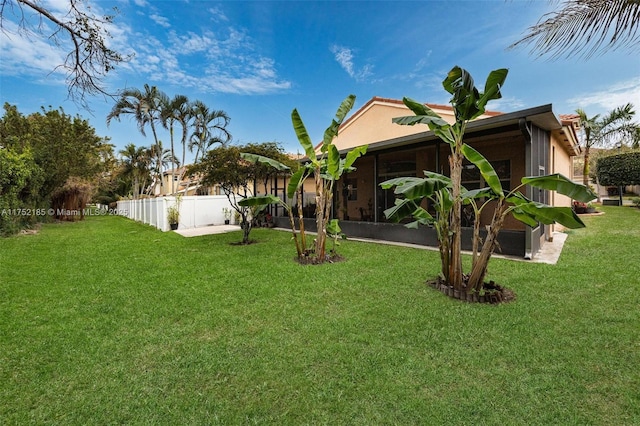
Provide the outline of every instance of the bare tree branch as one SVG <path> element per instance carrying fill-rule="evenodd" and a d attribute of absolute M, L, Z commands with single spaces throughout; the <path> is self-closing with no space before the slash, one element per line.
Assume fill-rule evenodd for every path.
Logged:
<path fill-rule="evenodd" d="M 61 68 L 65 71 L 69 97 L 83 106 L 87 108 L 87 96 L 94 95 L 115 96 L 105 89 L 103 81 L 109 71 L 113 70 L 119 63 L 130 60 L 131 56 L 124 57 L 108 47 L 107 43 L 111 36 L 107 29 L 112 23 L 119 10 L 115 7 L 113 15 L 98 16 L 91 12 L 91 7 L 86 0 L 69 0 L 69 11 L 63 16 L 59 16 L 42 6 L 38 0 L 1 0 L 0 7 L 0 27 L 6 36 L 9 32 L 4 24 L 5 14 L 9 9 L 18 17 L 20 30 L 27 33 L 35 32 L 48 38 L 52 44 L 59 46 L 63 45 L 64 40 L 70 40 L 73 46 L 66 56 L 64 62 L 55 66 L 53 71 Z M 30 10 L 39 15 L 40 25 L 33 26 L 25 15 L 25 10 Z M 55 25 L 55 30 L 47 34 L 45 21 Z"/>

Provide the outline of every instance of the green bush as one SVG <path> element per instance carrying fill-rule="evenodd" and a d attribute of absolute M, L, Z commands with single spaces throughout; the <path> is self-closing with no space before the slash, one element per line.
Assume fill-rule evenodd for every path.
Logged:
<path fill-rule="evenodd" d="M 37 215 L 44 216 L 44 209 L 38 209 L 38 190 L 43 180 L 42 171 L 34 161 L 33 157 L 28 150 L 20 154 L 16 153 L 9 149 L 0 149 L 0 235 L 4 236 L 16 233 L 21 229 L 34 223 Z"/>
<path fill-rule="evenodd" d="M 597 160 L 597 174 L 598 180 L 601 185 L 608 186 L 640 185 L 640 152 L 631 152 L 629 153 L 619 154 L 601 158 Z"/>

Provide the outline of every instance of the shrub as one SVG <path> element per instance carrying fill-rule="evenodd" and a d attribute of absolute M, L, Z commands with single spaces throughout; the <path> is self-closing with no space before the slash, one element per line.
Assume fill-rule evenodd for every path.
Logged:
<path fill-rule="evenodd" d="M 604 186 L 640 185 L 640 152 L 631 152 L 599 158 L 597 162 L 597 175 L 599 183 Z"/>

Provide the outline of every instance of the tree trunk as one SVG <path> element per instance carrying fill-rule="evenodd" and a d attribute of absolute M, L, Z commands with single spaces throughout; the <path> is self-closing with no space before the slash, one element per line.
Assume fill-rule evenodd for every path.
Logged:
<path fill-rule="evenodd" d="M 322 183 L 322 179 L 320 175 L 321 171 L 319 167 L 315 170 L 316 210 L 316 222 L 317 232 L 315 248 L 315 256 L 318 262 L 324 262 L 324 239 L 325 235 L 324 224 L 325 202 L 326 202 L 324 190 Z"/>
<path fill-rule="evenodd" d="M 500 199 L 496 207 L 492 221 L 481 251 L 472 269 L 467 286 L 467 291 L 478 291 L 482 288 L 485 275 L 487 271 L 489 261 L 495 249 L 497 241 L 497 237 L 502 227 L 506 215 L 504 213 L 506 209 L 503 199 Z"/>
<path fill-rule="evenodd" d="M 298 258 L 301 258 L 303 253 L 300 247 L 300 242 L 299 242 L 295 226 L 295 220 L 294 213 L 292 209 L 292 208 L 287 205 L 287 210 L 289 218 L 292 234 L 296 249 Z"/>
<path fill-rule="evenodd" d="M 457 290 L 461 290 L 463 286 L 462 273 L 461 246 L 461 206 L 462 208 L 460 189 L 462 165 L 462 156 L 457 148 L 449 157 L 452 185 L 452 195 L 453 201 L 452 210 L 450 214 L 450 227 L 451 233 L 450 242 L 450 260 L 448 276 L 448 283 Z"/>
<path fill-rule="evenodd" d="M 172 167 L 171 178 L 171 194 L 174 195 L 175 193 L 175 177 L 174 179 L 176 166 L 175 162 L 176 156 L 175 158 L 174 143 L 174 138 L 173 121 L 170 125 L 170 130 L 169 128 L 170 134 L 171 156 L 171 163 Z"/>
<path fill-rule="evenodd" d="M 243 233 L 243 238 L 242 243 L 244 244 L 248 244 L 249 242 L 249 236 L 251 229 L 251 222 L 247 220 L 246 214 L 242 215 Z"/>
<path fill-rule="evenodd" d="M 301 251 L 298 256 L 301 257 L 301 254 L 304 255 L 307 249 L 306 236 L 304 223 L 303 202 L 304 201 L 303 194 L 303 188 L 297 191 L 298 211 L 299 228 L 301 240 L 300 242 L 301 246 Z"/>
<path fill-rule="evenodd" d="M 324 199 L 325 204 L 322 231 L 323 238 L 322 239 L 322 261 L 324 262 L 326 255 L 327 224 L 331 216 L 331 212 L 333 193 L 333 187 L 332 182 L 327 188 L 323 188 L 325 201 Z"/>
<path fill-rule="evenodd" d="M 590 169 L 589 165 L 590 153 L 590 147 L 587 143 L 587 145 L 585 145 L 584 154 L 583 175 L 583 183 L 587 188 L 589 185 L 589 177 Z"/>
<path fill-rule="evenodd" d="M 475 268 L 478 259 L 479 253 L 478 255 L 478 250 L 480 242 L 480 215 L 474 208 L 474 223 L 473 225 L 474 229 L 473 233 L 472 256 L 472 269 Z"/>
<path fill-rule="evenodd" d="M 443 280 L 448 280 L 449 262 L 450 257 L 449 244 L 449 229 L 447 225 L 447 218 L 443 218 L 441 213 L 436 224 L 436 229 L 439 246 L 439 249 L 441 261 L 441 272 Z"/>

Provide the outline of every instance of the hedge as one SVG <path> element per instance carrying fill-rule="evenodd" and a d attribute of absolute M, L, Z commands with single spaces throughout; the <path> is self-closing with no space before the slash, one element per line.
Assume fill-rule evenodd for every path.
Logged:
<path fill-rule="evenodd" d="M 640 152 L 631 152 L 599 158 L 597 161 L 597 177 L 600 184 L 606 186 L 640 185 Z"/>

